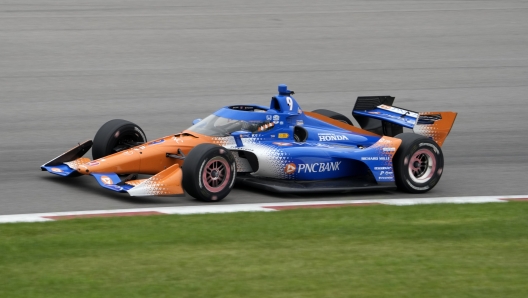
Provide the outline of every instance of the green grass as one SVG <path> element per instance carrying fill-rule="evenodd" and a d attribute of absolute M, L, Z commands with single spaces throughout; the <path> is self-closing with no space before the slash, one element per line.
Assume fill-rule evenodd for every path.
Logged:
<path fill-rule="evenodd" d="M 511 202 L 502 204 L 454 205 L 429 205 L 402 207 L 386 206 L 352 207 L 328 209 L 293 210 L 269 213 L 250 213 L 87 219 L 42 223 L 0 225 L 0 297 L 480 297 L 528 297 L 528 204 Z"/>

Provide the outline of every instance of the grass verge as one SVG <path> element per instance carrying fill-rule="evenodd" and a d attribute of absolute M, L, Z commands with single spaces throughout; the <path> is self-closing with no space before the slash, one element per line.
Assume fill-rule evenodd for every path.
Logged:
<path fill-rule="evenodd" d="M 42 223 L 0 225 L 0 297 L 340 297 L 528 297 L 528 204 L 512 202 L 503 204 L 427 205 L 402 207 L 388 206 L 350 207 L 327 209 L 294 210 L 266 213 L 249 213 L 84 219 Z"/>

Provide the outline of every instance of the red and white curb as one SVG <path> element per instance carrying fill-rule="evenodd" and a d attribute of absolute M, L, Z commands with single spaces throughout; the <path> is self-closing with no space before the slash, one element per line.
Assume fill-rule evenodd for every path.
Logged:
<path fill-rule="evenodd" d="M 349 206 L 382 205 L 408 206 L 411 205 L 430 204 L 453 203 L 457 204 L 474 203 L 502 203 L 510 201 L 528 201 L 528 195 L 517 196 L 483 196 L 461 197 L 419 198 L 395 199 L 350 200 L 330 201 L 319 201 L 276 203 L 236 204 L 227 205 L 211 204 L 196 206 L 167 207 L 151 208 L 125 209 L 85 211 L 59 212 L 26 214 L 8 215 L 0 215 L 0 223 L 31 222 L 41 222 L 80 218 L 107 217 L 130 216 L 140 216 L 170 214 L 178 214 L 182 215 L 191 214 L 220 213 L 245 212 L 269 212 L 289 209 L 310 208 L 323 208 Z"/>

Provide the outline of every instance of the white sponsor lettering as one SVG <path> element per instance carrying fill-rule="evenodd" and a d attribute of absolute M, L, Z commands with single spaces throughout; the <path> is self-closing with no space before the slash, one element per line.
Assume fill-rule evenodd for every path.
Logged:
<path fill-rule="evenodd" d="M 386 176 L 381 176 L 383 177 L 378 177 L 378 180 L 392 180 L 394 179 L 391 175 L 390 177 Z"/>
<path fill-rule="evenodd" d="M 378 160 L 378 157 L 361 157 L 361 160 Z"/>
<path fill-rule="evenodd" d="M 427 146 L 433 148 L 434 152 L 437 154 L 439 154 L 439 151 L 437 147 L 432 144 L 428 143 L 420 143 L 419 146 Z"/>
<path fill-rule="evenodd" d="M 379 157 L 361 157 L 361 160 L 369 161 L 372 160 L 382 160 L 386 161 L 390 160 L 390 157 L 386 157 L 383 156 Z"/>
<path fill-rule="evenodd" d="M 390 106 L 384 105 L 379 105 L 378 108 L 393 112 L 398 114 L 411 116 L 412 117 L 416 118 L 420 115 L 418 113 Z"/>
<path fill-rule="evenodd" d="M 374 170 L 392 170 L 392 168 L 390 167 L 374 167 Z"/>
<path fill-rule="evenodd" d="M 393 147 L 389 147 L 391 148 L 383 148 L 383 151 L 386 152 L 393 152 L 397 150 Z"/>
<path fill-rule="evenodd" d="M 275 121 L 280 119 L 279 115 L 274 115 L 273 118 L 274 122 Z"/>
<path fill-rule="evenodd" d="M 318 133 L 319 141 L 328 141 L 345 140 L 350 140 L 344 135 L 339 135 L 327 133 Z"/>
<path fill-rule="evenodd" d="M 429 186 L 419 187 L 414 185 L 407 179 L 406 181 L 409 186 L 416 190 L 426 190 L 430 188 Z"/>
<path fill-rule="evenodd" d="M 298 173 L 307 173 L 324 172 L 337 171 L 341 170 L 339 168 L 341 161 L 337 162 L 318 163 L 306 164 L 299 164 L 298 167 Z"/>

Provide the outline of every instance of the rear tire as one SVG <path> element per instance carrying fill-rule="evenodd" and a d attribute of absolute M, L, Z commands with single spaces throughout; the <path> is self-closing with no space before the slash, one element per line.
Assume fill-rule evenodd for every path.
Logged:
<path fill-rule="evenodd" d="M 439 181 L 443 172 L 444 162 L 442 150 L 438 144 L 431 139 L 423 136 L 412 133 L 403 133 L 395 136 L 395 138 L 400 138 L 402 142 L 393 159 L 393 165 L 396 183 L 399 189 L 411 193 L 423 193 L 432 189 Z"/>
<path fill-rule="evenodd" d="M 318 110 L 314 110 L 313 112 L 330 118 L 336 120 L 340 121 L 353 126 L 353 122 L 347 117 L 341 114 L 330 110 L 322 109 L 316 109 Z"/>
<path fill-rule="evenodd" d="M 192 149 L 186 157 L 182 167 L 183 175 L 183 179 L 182 184 L 184 189 L 188 194 L 201 201 L 208 202 L 215 202 L 220 201 L 226 197 L 230 192 L 233 186 L 236 175 L 236 164 L 233 155 L 226 148 L 212 144 L 200 144 Z"/>
<path fill-rule="evenodd" d="M 139 143 L 145 143 L 147 140 L 146 135 L 140 127 L 132 122 L 120 119 L 115 119 L 107 122 L 98 130 L 94 138 L 92 150 L 92 155 L 94 160 L 110 155 L 117 152 L 122 151 L 135 146 Z"/>

